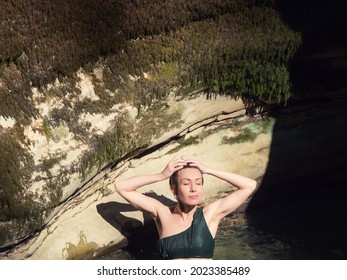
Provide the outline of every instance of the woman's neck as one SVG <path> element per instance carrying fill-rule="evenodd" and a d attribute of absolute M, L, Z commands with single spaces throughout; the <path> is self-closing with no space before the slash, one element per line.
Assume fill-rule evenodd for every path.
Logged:
<path fill-rule="evenodd" d="M 195 211 L 196 211 L 197 205 L 193 206 L 182 206 L 178 204 L 177 204 L 174 210 L 174 214 L 175 213 L 181 216 L 183 220 L 187 220 L 188 219 L 193 215 L 194 215 Z"/>

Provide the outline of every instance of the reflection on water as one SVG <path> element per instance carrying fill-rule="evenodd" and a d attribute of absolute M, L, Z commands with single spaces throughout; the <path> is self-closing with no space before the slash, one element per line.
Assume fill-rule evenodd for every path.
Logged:
<path fill-rule="evenodd" d="M 227 228 L 223 227 L 219 232 L 216 238 L 216 243 L 214 259 L 221 260 L 248 260 L 261 259 L 263 260 L 288 259 L 288 246 L 283 243 L 270 234 L 266 234 L 253 228 L 248 225 L 235 225 L 231 228 Z"/>
<path fill-rule="evenodd" d="M 119 249 L 111 252 L 103 256 L 96 258 L 99 260 L 129 260 L 134 259 L 129 253 L 121 249 Z"/>

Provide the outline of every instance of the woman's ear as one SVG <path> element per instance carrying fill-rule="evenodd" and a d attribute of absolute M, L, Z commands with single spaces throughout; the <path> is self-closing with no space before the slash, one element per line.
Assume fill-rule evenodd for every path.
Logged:
<path fill-rule="evenodd" d="M 174 196 L 175 198 L 177 196 L 177 192 L 176 188 L 172 185 L 170 185 L 170 189 L 172 193 Z"/>
<path fill-rule="evenodd" d="M 173 194 L 176 198 L 177 193 L 175 189 L 173 188 L 171 188 L 172 195 Z"/>

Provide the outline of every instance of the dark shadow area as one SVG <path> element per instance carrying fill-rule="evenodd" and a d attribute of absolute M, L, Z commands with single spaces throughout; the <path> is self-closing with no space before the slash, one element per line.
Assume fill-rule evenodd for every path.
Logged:
<path fill-rule="evenodd" d="M 291 104 L 284 110 L 271 112 L 276 119 L 267 170 L 259 187 L 248 207 L 248 221 L 263 231 L 272 234 L 290 245 L 289 259 L 347 259 L 347 230 L 345 225 L 347 213 L 347 177 L 346 168 L 347 148 L 346 144 L 347 116 L 346 108 L 347 98 L 342 98 L 338 100 L 316 100 L 309 105 L 301 104 Z"/>
<path fill-rule="evenodd" d="M 126 247 L 122 248 L 125 251 L 129 253 L 132 258 L 141 260 L 148 259 L 160 259 L 157 249 L 158 233 L 155 224 L 149 214 L 143 212 L 143 219 L 144 223 L 138 220 L 122 214 L 123 212 L 139 211 L 128 203 L 112 202 L 107 203 L 102 203 L 97 205 L 97 212 L 111 225 L 119 231 L 123 235 L 126 237 L 127 241 Z M 171 206 L 175 204 L 175 202 L 163 196 L 158 196 L 155 192 L 150 192 L 145 194 L 160 201 L 167 206 Z"/>
<path fill-rule="evenodd" d="M 302 33 L 303 44 L 290 68 L 295 97 L 283 108 L 274 109 L 270 115 L 276 118 L 268 165 L 264 177 L 247 210 L 248 222 L 264 233 L 273 235 L 288 244 L 288 259 L 347 259 L 347 230 L 345 225 L 347 213 L 347 174 L 346 170 L 347 148 L 346 142 L 347 130 L 347 46 L 346 42 L 347 26 L 347 1 L 324 1 L 280 0 L 277 5 L 285 22 L 293 29 Z"/>
<path fill-rule="evenodd" d="M 277 0 L 277 9 L 280 13 L 283 21 L 292 29 L 302 34 L 302 45 L 292 61 L 290 66 L 291 78 L 293 85 L 293 90 L 296 97 L 310 96 L 320 94 L 329 94 L 347 87 L 347 47 L 347 42 L 346 38 L 347 30 L 347 2 L 342 0 L 336 0 L 326 1 L 318 0 L 314 1 L 306 0 Z"/>

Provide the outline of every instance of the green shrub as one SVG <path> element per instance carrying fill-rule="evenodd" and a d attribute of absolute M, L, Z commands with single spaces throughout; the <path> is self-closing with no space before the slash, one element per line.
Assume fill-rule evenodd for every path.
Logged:
<path fill-rule="evenodd" d="M 12 136 L 2 132 L 0 135 L 0 191 L 0 222 L 4 222 L 12 220 L 16 220 L 18 222 L 30 222 L 35 227 L 40 226 L 41 216 L 42 204 L 34 199 L 34 195 L 27 188 L 30 184 L 31 177 L 34 167 L 33 159 L 26 151 Z"/>

